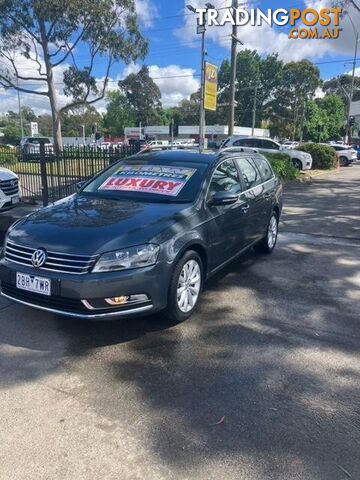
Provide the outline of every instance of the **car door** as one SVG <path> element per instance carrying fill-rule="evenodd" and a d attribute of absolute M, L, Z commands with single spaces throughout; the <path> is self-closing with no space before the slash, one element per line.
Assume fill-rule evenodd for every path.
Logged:
<path fill-rule="evenodd" d="M 277 187 L 278 183 L 276 182 L 274 173 L 269 163 L 266 158 L 261 155 L 254 155 L 251 159 L 256 166 L 261 176 L 263 184 L 262 183 L 263 189 L 262 194 L 264 202 L 263 203 L 264 206 L 263 211 L 263 219 L 262 223 L 264 232 L 266 231 L 273 209 L 273 207 L 276 202 L 276 195 Z"/>
<path fill-rule="evenodd" d="M 235 203 L 231 205 L 215 206 L 211 205 L 210 201 L 214 194 L 221 191 L 229 192 L 240 195 L 243 189 L 238 169 L 233 159 L 229 158 L 219 163 L 213 172 L 209 184 L 206 200 L 206 207 L 208 210 L 209 219 L 208 240 L 210 255 L 209 256 L 210 271 L 235 256 L 238 252 L 244 248 L 246 241 L 246 236 L 245 231 L 248 211 L 246 200 L 240 199 Z"/>
<path fill-rule="evenodd" d="M 241 193 L 240 198 L 241 201 L 248 206 L 247 216 L 246 241 L 246 246 L 250 245 L 260 239 L 264 236 L 264 227 L 265 217 L 268 206 L 268 201 L 266 197 L 264 183 L 259 170 L 252 159 L 251 155 L 247 156 L 242 156 L 237 158 L 237 163 L 241 173 L 245 187 L 245 191 Z"/>

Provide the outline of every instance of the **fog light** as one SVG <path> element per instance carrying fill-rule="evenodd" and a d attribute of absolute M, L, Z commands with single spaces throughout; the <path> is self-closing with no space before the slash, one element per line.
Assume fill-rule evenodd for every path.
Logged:
<path fill-rule="evenodd" d="M 125 296 L 119 296 L 121 297 L 117 297 L 105 299 L 106 302 L 111 305 L 115 306 L 119 305 L 123 305 L 129 302 L 130 298 L 131 297 Z"/>
<path fill-rule="evenodd" d="M 135 294 L 137 295 L 126 296 L 122 296 L 110 298 L 105 299 L 105 302 L 113 306 L 119 306 L 127 304 L 128 305 L 136 303 L 140 303 L 149 301 L 149 297 L 145 294 Z"/>

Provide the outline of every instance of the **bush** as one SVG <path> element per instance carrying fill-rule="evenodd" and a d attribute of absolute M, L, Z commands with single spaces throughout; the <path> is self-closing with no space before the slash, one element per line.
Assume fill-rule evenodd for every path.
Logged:
<path fill-rule="evenodd" d="M 5 167 L 13 164 L 17 162 L 17 160 L 16 149 L 3 145 L 0 144 L 0 165 L 5 166 Z"/>
<path fill-rule="evenodd" d="M 337 163 L 337 156 L 335 150 L 331 147 L 327 145 L 318 144 L 313 143 L 303 144 L 296 149 L 311 154 L 313 162 L 312 169 L 331 169 L 336 167 Z"/>
<path fill-rule="evenodd" d="M 287 180 L 287 181 L 296 179 L 300 172 L 295 168 L 291 159 L 287 154 L 281 153 L 263 153 L 270 163 L 275 173 L 283 180 Z"/>

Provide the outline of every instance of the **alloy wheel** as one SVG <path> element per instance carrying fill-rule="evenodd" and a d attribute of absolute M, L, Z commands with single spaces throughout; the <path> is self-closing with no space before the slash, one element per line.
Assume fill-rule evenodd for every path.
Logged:
<path fill-rule="evenodd" d="M 184 313 L 188 313 L 194 309 L 196 305 L 200 293 L 201 285 L 201 269 L 199 263 L 195 259 L 191 259 L 185 263 L 181 271 L 178 282 L 177 293 L 177 302 L 179 310 Z"/>
<path fill-rule="evenodd" d="M 272 215 L 271 219 L 269 224 L 267 237 L 268 243 L 268 248 L 273 249 L 276 243 L 278 234 L 278 223 L 277 219 L 275 215 Z"/>

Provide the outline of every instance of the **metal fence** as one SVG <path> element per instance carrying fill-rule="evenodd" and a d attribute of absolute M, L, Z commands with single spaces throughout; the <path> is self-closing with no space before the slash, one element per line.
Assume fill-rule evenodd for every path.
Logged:
<path fill-rule="evenodd" d="M 94 146 L 90 147 L 73 146 L 65 148 L 61 153 L 57 155 L 45 145 L 39 145 L 25 152 L 14 148 L 0 146 L 0 167 L 9 169 L 18 175 L 22 190 L 22 197 L 24 201 L 34 202 L 41 201 L 46 205 L 76 192 L 78 183 L 89 179 L 114 162 L 138 152 L 137 145 L 102 148 Z"/>

